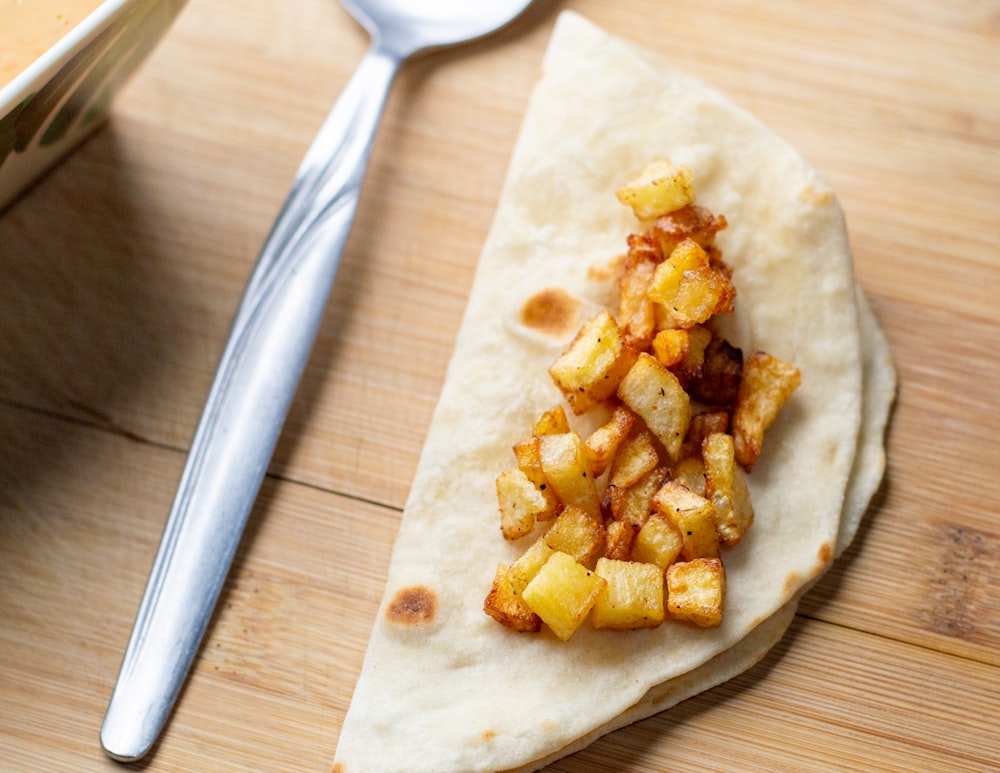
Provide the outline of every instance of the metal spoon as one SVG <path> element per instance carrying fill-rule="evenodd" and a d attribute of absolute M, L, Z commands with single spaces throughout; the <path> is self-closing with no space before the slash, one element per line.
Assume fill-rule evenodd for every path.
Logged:
<path fill-rule="evenodd" d="M 464 42 L 489 34 L 518 16 L 531 0 L 341 0 L 342 5 L 371 35 L 371 45 L 302 162 L 290 194 L 264 246 L 239 307 L 196 433 L 145 591 L 101 731 L 101 743 L 108 756 L 123 761 L 140 759 L 152 748 L 171 711 L 202 640 L 303 371 L 331 289 L 353 218 L 375 133 L 393 78 L 405 59 L 419 52 Z"/>

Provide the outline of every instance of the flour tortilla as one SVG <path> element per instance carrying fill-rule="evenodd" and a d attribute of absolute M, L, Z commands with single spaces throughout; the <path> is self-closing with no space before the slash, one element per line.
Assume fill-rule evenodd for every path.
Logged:
<path fill-rule="evenodd" d="M 383 602 L 338 744 L 336 773 L 472 773 L 532 766 L 629 713 L 655 688 L 685 675 L 733 647 L 796 600 L 797 594 L 824 571 L 833 557 L 861 422 L 862 364 L 850 251 L 841 211 L 829 187 L 790 146 L 714 90 L 606 34 L 572 12 L 558 19 L 544 62 L 544 74 L 530 102 L 397 538 Z M 581 628 L 567 644 L 549 635 L 514 635 L 481 612 L 497 562 L 509 563 L 525 547 L 500 540 L 493 479 L 514 464 L 511 450 L 538 414 L 562 401 L 545 372 L 583 319 L 614 296 L 599 269 L 621 251 L 635 220 L 614 201 L 614 190 L 654 158 L 665 157 L 692 169 L 699 201 L 731 223 L 717 238 L 740 295 L 726 336 L 745 351 L 763 349 L 800 367 L 803 382 L 770 430 L 749 483 L 758 518 L 741 544 L 725 553 L 728 583 L 724 623 L 711 631 L 670 623 L 650 631 L 611 633 Z M 542 288 L 554 288 L 577 301 L 576 317 L 560 336 L 523 325 L 519 312 Z M 401 593 L 409 593 L 415 614 L 401 619 L 389 613 Z M 772 644 L 774 631 L 747 652 Z"/>

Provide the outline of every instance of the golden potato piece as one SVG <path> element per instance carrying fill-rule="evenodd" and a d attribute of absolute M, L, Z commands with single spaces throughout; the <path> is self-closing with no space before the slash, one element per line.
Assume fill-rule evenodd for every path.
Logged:
<path fill-rule="evenodd" d="M 631 208 L 639 220 L 650 220 L 687 206 L 693 203 L 695 197 L 691 170 L 683 167 L 676 166 L 667 161 L 657 161 L 650 164 L 633 180 L 617 190 L 616 195 L 621 203 Z"/>
<path fill-rule="evenodd" d="M 606 545 L 603 557 L 617 560 L 626 561 L 631 560 L 632 547 L 637 530 L 635 526 L 624 521 L 610 520 L 605 525 L 606 537 Z"/>
<path fill-rule="evenodd" d="M 748 473 L 752 470 L 759 456 L 765 431 L 772 425 L 779 412 L 801 381 L 801 375 L 798 369 L 774 356 L 758 351 L 745 360 L 732 422 L 732 432 L 735 443 L 735 458 Z"/>
<path fill-rule="evenodd" d="M 561 640 L 568 640 L 586 618 L 607 583 L 604 579 L 574 560 L 571 556 L 557 551 L 553 553 L 522 593 L 523 600 Z"/>
<path fill-rule="evenodd" d="M 660 461 L 658 452 L 655 446 L 652 434 L 645 429 L 641 429 L 621 444 L 611 464 L 609 479 L 609 484 L 618 488 L 626 488 L 633 485 L 648 472 L 658 466 Z"/>
<path fill-rule="evenodd" d="M 657 266 L 648 291 L 651 300 L 662 305 L 668 312 L 676 327 L 688 327 L 705 322 L 714 315 L 733 312 L 736 293 L 735 288 L 725 273 L 711 265 L 708 253 L 692 239 L 685 239 L 673 250 L 668 259 Z"/>
<path fill-rule="evenodd" d="M 649 227 L 646 233 L 659 244 L 661 255 L 668 256 L 679 243 L 685 239 L 689 238 L 708 251 L 714 242 L 716 232 L 727 228 L 725 216 L 717 216 L 707 209 L 696 204 L 692 204 L 655 219 Z"/>
<path fill-rule="evenodd" d="M 550 548 L 570 555 L 579 563 L 591 568 L 605 550 L 606 542 L 605 529 L 601 521 L 596 520 L 580 508 L 569 504 L 550 526 L 543 538 Z"/>
<path fill-rule="evenodd" d="M 636 351 L 627 345 L 615 318 L 606 310 L 584 323 L 577 335 L 568 348 L 550 367 L 549 373 L 557 387 L 561 390 L 574 413 L 581 415 L 615 393 L 619 382 L 635 361 Z"/>
<path fill-rule="evenodd" d="M 633 485 L 625 487 L 608 486 L 606 495 L 607 507 L 613 519 L 641 527 L 653 511 L 652 498 L 667 479 L 669 471 L 661 466 L 648 472 Z"/>
<path fill-rule="evenodd" d="M 666 569 L 667 611 L 672 618 L 689 622 L 701 627 L 718 627 L 722 621 L 725 592 L 725 571 L 722 561 L 717 558 L 699 558 L 691 561 L 675 563 Z"/>
<path fill-rule="evenodd" d="M 582 438 L 575 432 L 560 434 L 539 437 L 539 452 L 542 471 L 547 482 L 563 505 L 576 505 L 597 521 L 601 518 L 600 501 L 595 480 Z"/>
<path fill-rule="evenodd" d="M 684 486 L 700 496 L 706 496 L 706 484 L 703 460 L 700 455 L 696 456 L 687 456 L 681 459 L 673 468 L 670 475 L 671 479 Z"/>
<path fill-rule="evenodd" d="M 645 628 L 654 628 L 662 624 L 664 617 L 664 580 L 662 570 L 651 564 L 600 558 L 594 571 L 607 582 L 606 587 L 598 597 L 591 613 L 591 621 L 594 629 L 631 630 Z"/>
<path fill-rule="evenodd" d="M 702 449 L 705 477 L 705 497 L 711 501 L 715 510 L 717 530 L 722 544 L 730 546 L 738 544 L 753 521 L 754 513 L 749 492 L 742 469 L 735 461 L 734 439 L 730 435 L 723 433 L 713 433 L 703 440 Z"/>
<path fill-rule="evenodd" d="M 677 560 L 681 552 L 683 545 L 680 533 L 672 522 L 659 513 L 653 513 L 639 530 L 633 542 L 632 551 L 632 560 L 654 565 L 662 572 Z"/>
<path fill-rule="evenodd" d="M 655 510 L 669 520 L 680 534 L 682 543 L 681 555 L 684 560 L 707 557 L 717 557 L 719 553 L 719 536 L 717 530 L 715 512 L 712 502 L 675 481 L 667 481 L 653 497 L 652 504 Z"/>
<path fill-rule="evenodd" d="M 503 536 L 508 540 L 515 540 L 525 536 L 533 531 L 537 514 L 545 510 L 547 505 L 546 500 L 528 477 L 519 469 L 501 472 L 496 479 L 496 488 Z"/>
<path fill-rule="evenodd" d="M 692 417 L 689 432 L 689 440 L 694 449 L 700 453 L 704 439 L 714 433 L 726 433 L 729 427 L 730 415 L 728 411 L 711 411 L 700 413 Z"/>
<path fill-rule="evenodd" d="M 550 434 L 562 434 L 570 431 L 571 429 L 563 407 L 559 405 L 541 414 L 532 426 L 531 434 L 534 436 L 540 436 Z"/>
<path fill-rule="evenodd" d="M 690 399 L 675 375 L 665 368 L 653 355 L 643 352 L 619 384 L 618 395 L 622 402 L 645 421 L 648 428 L 660 442 L 672 460 L 677 459 L 688 428 L 691 416 Z"/>
<path fill-rule="evenodd" d="M 529 478 L 545 501 L 545 508 L 534 515 L 537 521 L 548 521 L 555 517 L 562 508 L 562 504 L 546 480 L 542 467 L 541 458 L 541 442 L 539 437 L 534 436 L 517 444 L 513 448 L 518 468 Z"/>
<path fill-rule="evenodd" d="M 538 572 L 551 556 L 554 551 L 545 541 L 544 537 L 540 537 L 511 564 L 507 572 L 507 578 L 513 593 L 520 595 L 531 580 L 536 576 Z"/>
<path fill-rule="evenodd" d="M 519 632 L 538 632 L 541 628 L 541 618 L 533 612 L 518 594 L 513 591 L 508 575 L 508 566 L 499 563 L 491 589 L 484 602 L 484 611 L 494 619 L 505 626 Z"/>
<path fill-rule="evenodd" d="M 632 234 L 629 238 L 629 251 L 624 263 L 620 279 L 619 324 L 627 344 L 638 350 L 646 350 L 652 340 L 656 323 L 654 304 L 648 295 L 648 289 L 657 265 L 662 259 L 657 247 L 640 235 Z"/>
<path fill-rule="evenodd" d="M 621 443 L 631 432 L 637 419 L 629 410 L 621 406 L 617 406 L 608 422 L 597 429 L 585 440 L 585 450 L 590 461 L 592 471 L 595 476 L 602 475 L 614 457 Z"/>
<path fill-rule="evenodd" d="M 652 353 L 666 368 L 672 368 L 682 362 L 688 349 L 689 339 L 689 332 L 685 329 L 665 329 L 656 333 L 651 342 Z"/>

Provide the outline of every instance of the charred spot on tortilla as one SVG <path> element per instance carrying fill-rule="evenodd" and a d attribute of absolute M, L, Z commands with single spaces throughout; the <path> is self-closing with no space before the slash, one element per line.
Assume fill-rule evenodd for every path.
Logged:
<path fill-rule="evenodd" d="M 556 338 L 562 338 L 571 333 L 576 323 L 581 302 L 561 288 L 546 288 L 533 295 L 525 302 L 520 311 L 520 322 L 526 327 Z"/>
<path fill-rule="evenodd" d="M 827 541 L 821 544 L 818 553 L 818 557 L 821 567 L 824 567 L 829 564 L 833 557 L 833 551 L 832 547 Z"/>
<path fill-rule="evenodd" d="M 432 589 L 419 585 L 403 588 L 398 591 L 389 605 L 386 612 L 387 621 L 406 626 L 415 627 L 432 622 L 436 614 L 437 600 L 436 595 Z"/>

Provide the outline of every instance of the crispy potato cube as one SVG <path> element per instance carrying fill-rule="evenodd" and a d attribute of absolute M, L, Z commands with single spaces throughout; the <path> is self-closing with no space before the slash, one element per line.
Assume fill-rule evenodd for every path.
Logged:
<path fill-rule="evenodd" d="M 508 574 L 508 566 L 499 563 L 491 589 L 484 602 L 484 611 L 504 626 L 520 632 L 538 632 L 541 628 L 541 618 L 528 607 L 519 594 L 513 591 Z"/>
<path fill-rule="evenodd" d="M 671 617 L 692 623 L 701 627 L 716 627 L 721 624 L 725 597 L 725 571 L 722 561 L 717 558 L 699 558 L 691 561 L 675 563 L 666 569 L 667 609 Z"/>
<path fill-rule="evenodd" d="M 687 390 L 691 383 L 695 383 L 701 378 L 704 364 L 706 351 L 712 340 L 712 333 L 706 328 L 700 325 L 695 325 L 685 330 L 687 335 L 685 348 L 679 362 L 669 368 L 675 374 Z"/>
<path fill-rule="evenodd" d="M 614 410 L 608 422 L 597 429 L 584 441 L 585 449 L 591 464 L 592 473 L 596 476 L 602 475 L 615 455 L 622 441 L 628 436 L 636 422 L 636 417 L 626 408 L 618 406 Z"/>
<path fill-rule="evenodd" d="M 609 520 L 605 526 L 606 534 L 606 545 L 604 553 L 604 557 L 617 560 L 626 561 L 631 560 L 632 545 L 637 531 L 635 526 L 624 521 Z"/>
<path fill-rule="evenodd" d="M 694 448 L 700 451 L 704 440 L 713 433 L 724 433 L 728 431 L 730 416 L 728 411 L 712 411 L 700 413 L 692 417 L 689 432 L 689 440 Z"/>
<path fill-rule="evenodd" d="M 674 524 L 659 513 L 653 513 L 637 533 L 633 542 L 631 560 L 655 565 L 662 572 L 670 565 L 678 560 L 683 545 L 681 536 Z"/>
<path fill-rule="evenodd" d="M 496 488 L 503 536 L 508 540 L 515 540 L 527 535 L 534 529 L 536 515 L 547 507 L 546 499 L 522 470 L 516 469 L 500 473 L 496 479 Z"/>
<path fill-rule="evenodd" d="M 598 597 L 591 614 L 592 626 L 597 629 L 628 630 L 657 627 L 664 621 L 664 579 L 662 570 L 651 564 L 601 558 L 597 563 L 595 573 L 606 581 L 607 585 Z"/>
<path fill-rule="evenodd" d="M 667 161 L 657 161 L 648 165 L 635 179 L 619 188 L 615 194 L 622 204 L 631 207 L 637 218 L 641 220 L 650 220 L 692 204 L 695 198 L 691 170 L 683 167 L 676 166 Z"/>
<path fill-rule="evenodd" d="M 686 238 L 690 238 L 708 251 L 714 242 L 716 232 L 727 228 L 725 216 L 717 216 L 707 209 L 696 204 L 692 204 L 660 217 L 649 226 L 647 234 L 658 243 L 662 255 L 669 255 L 678 244 Z"/>
<path fill-rule="evenodd" d="M 717 528 L 722 544 L 731 546 L 739 543 L 753 521 L 754 513 L 749 492 L 742 469 L 735 461 L 733 436 L 720 432 L 711 434 L 703 440 L 702 451 L 705 475 L 705 497 L 711 501 L 715 510 Z"/>
<path fill-rule="evenodd" d="M 569 555 L 555 551 L 522 593 L 523 600 L 561 640 L 568 640 L 586 618 L 607 583 L 604 579 L 577 562 Z"/>
<path fill-rule="evenodd" d="M 562 503 L 566 505 L 575 505 L 581 508 L 597 521 L 601 518 L 600 501 L 594 476 L 581 437 L 575 432 L 560 434 L 539 437 L 539 449 L 542 471 L 548 484 Z"/>
<path fill-rule="evenodd" d="M 655 446 L 652 434 L 643 428 L 627 439 L 619 448 L 611 464 L 609 483 L 617 488 L 626 488 L 633 485 L 648 472 L 658 466 L 660 461 L 658 452 Z"/>
<path fill-rule="evenodd" d="M 682 362 L 688 349 L 689 333 L 687 329 L 665 329 L 656 333 L 651 342 L 652 352 L 665 367 L 671 368 Z"/>
<path fill-rule="evenodd" d="M 618 396 L 630 409 L 644 420 L 648 428 L 660 442 L 672 460 L 677 458 L 688 429 L 691 416 L 690 398 L 676 377 L 653 356 L 643 351 L 619 385 Z"/>
<path fill-rule="evenodd" d="M 573 412 L 577 415 L 581 415 L 615 393 L 619 382 L 635 361 L 636 351 L 627 345 L 615 319 L 609 311 L 603 311 L 584 324 L 568 348 L 550 367 L 549 372 L 555 384 L 563 393 Z"/>
<path fill-rule="evenodd" d="M 579 563 L 589 567 L 593 566 L 598 557 L 604 553 L 606 542 L 605 529 L 602 522 L 596 520 L 583 510 L 573 505 L 568 505 L 554 521 L 543 538 L 550 548 L 570 555 Z"/>
<path fill-rule="evenodd" d="M 562 504 L 547 481 L 542 468 L 539 437 L 534 436 L 515 445 L 514 452 L 518 468 L 529 478 L 546 502 L 544 509 L 535 514 L 536 521 L 547 521 L 553 519 L 562 508 Z"/>
<path fill-rule="evenodd" d="M 620 279 L 619 324 L 627 344 L 640 351 L 648 348 L 653 337 L 656 321 L 654 305 L 648 294 L 648 289 L 657 265 L 663 259 L 658 249 L 652 242 L 638 234 L 631 234 L 629 238 L 629 251 L 624 262 Z"/>
<path fill-rule="evenodd" d="M 688 456 L 681 459 L 671 471 L 671 479 L 702 496 L 706 496 L 706 484 L 703 460 L 700 456 Z"/>
<path fill-rule="evenodd" d="M 608 507 L 613 519 L 627 523 L 640 528 L 653 512 L 652 499 L 655 494 L 668 478 L 668 469 L 660 467 L 648 472 L 633 485 L 626 487 L 617 487 L 609 484 L 606 496 Z"/>
<path fill-rule="evenodd" d="M 548 434 L 560 434 L 568 432 L 571 430 L 564 408 L 559 404 L 553 408 L 545 412 L 533 423 L 531 432 L 532 436 L 540 436 Z"/>
<path fill-rule="evenodd" d="M 681 555 L 684 560 L 707 557 L 711 558 L 719 556 L 719 536 L 717 531 L 715 511 L 711 501 L 699 495 L 675 481 L 667 481 L 654 496 L 652 502 L 654 509 L 672 523 L 680 534 L 682 543 Z"/>
<path fill-rule="evenodd" d="M 745 361 L 732 422 L 732 432 L 735 443 L 735 455 L 738 462 L 747 472 L 751 471 L 759 456 L 764 434 L 774 421 L 780 410 L 800 383 L 801 377 L 799 370 L 774 356 L 758 350 Z"/>
<path fill-rule="evenodd" d="M 554 552 L 545 541 L 544 537 L 540 537 L 511 564 L 507 572 L 507 576 L 512 592 L 518 595 L 522 594 L 524 589 Z"/>
<path fill-rule="evenodd" d="M 677 327 L 687 327 L 705 322 L 716 314 L 729 313 L 733 311 L 736 293 L 735 288 L 725 273 L 711 265 L 708 253 L 692 239 L 685 239 L 673 250 L 668 259 L 658 265 L 648 290 L 649 298 L 667 309 Z"/>
<path fill-rule="evenodd" d="M 703 352 L 701 365 L 696 376 L 690 379 L 688 386 L 689 391 L 694 398 L 703 404 L 717 406 L 731 406 L 736 403 L 743 367 L 742 351 L 720 338 L 714 337 Z"/>

